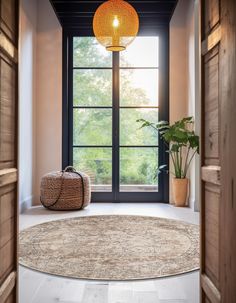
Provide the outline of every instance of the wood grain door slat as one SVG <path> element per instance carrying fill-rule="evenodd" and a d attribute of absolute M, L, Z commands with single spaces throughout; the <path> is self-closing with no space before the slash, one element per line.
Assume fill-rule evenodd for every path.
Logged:
<path fill-rule="evenodd" d="M 19 61 L 18 60 L 18 54 L 17 50 L 10 40 L 6 37 L 2 31 L 0 29 L 0 48 L 15 62 Z"/>
<path fill-rule="evenodd" d="M 201 169 L 202 180 L 206 182 L 209 182 L 218 185 L 220 185 L 220 175 L 221 167 L 219 166 L 214 166 L 211 165 L 207 166 L 203 166 Z"/>
<path fill-rule="evenodd" d="M 211 303 L 220 303 L 221 301 L 221 297 L 220 293 L 216 287 L 214 285 L 210 279 L 205 275 L 201 275 L 201 284 Z"/>
<path fill-rule="evenodd" d="M 220 42 L 221 38 L 221 26 L 219 25 L 202 43 L 202 49 L 201 51 L 203 56 L 205 55 L 211 50 Z"/>
<path fill-rule="evenodd" d="M 6 169 L 0 170 L 0 187 L 5 186 L 9 184 L 13 183 L 17 181 L 17 169 L 15 168 L 8 168 L 10 169 Z"/>
<path fill-rule="evenodd" d="M 1 303 L 6 301 L 8 297 L 13 289 L 16 283 L 16 272 L 11 272 L 0 287 L 0 301 Z"/>

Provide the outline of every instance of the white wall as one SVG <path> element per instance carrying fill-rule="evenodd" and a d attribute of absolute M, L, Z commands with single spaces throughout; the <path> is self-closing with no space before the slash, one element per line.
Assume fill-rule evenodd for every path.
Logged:
<path fill-rule="evenodd" d="M 21 211 L 30 206 L 39 204 L 39 194 L 40 180 L 42 175 L 51 170 L 56 170 L 61 169 L 61 161 L 62 99 L 62 29 L 50 4 L 49 0 L 22 0 L 20 6 L 20 34 L 19 57 L 19 133 L 20 137 L 19 148 L 19 202 Z"/>
<path fill-rule="evenodd" d="M 34 129 L 35 131 L 33 115 L 36 99 L 35 89 L 36 79 L 36 50 L 37 28 L 37 0 L 22 0 L 20 3 L 20 28 L 19 51 L 19 131 L 19 193 L 20 207 L 21 211 L 28 207 L 32 204 L 33 194 L 33 185 L 34 157 Z"/>
<path fill-rule="evenodd" d="M 179 0 L 177 6 L 170 23 L 170 124 L 186 116 L 193 116 L 197 122 L 197 132 L 199 133 L 199 125 L 200 110 L 196 103 L 199 103 L 199 95 L 197 95 L 199 90 L 198 69 L 199 54 L 197 39 L 199 39 L 199 28 L 198 19 L 199 17 L 197 13 L 199 9 L 198 0 Z M 198 196 L 199 184 L 199 177 L 197 169 L 199 164 L 198 165 L 197 158 L 192 164 L 189 171 L 190 187 L 188 204 L 193 209 L 197 209 L 199 194 Z M 173 203 L 171 180 L 170 181 L 170 202 Z"/>
<path fill-rule="evenodd" d="M 189 1 L 189 4 L 187 12 L 186 29 L 187 56 L 187 105 L 188 111 L 187 116 L 193 116 L 196 120 L 195 109 L 195 47 L 194 49 L 195 44 L 194 33 L 195 35 L 194 27 L 195 23 L 194 22 L 194 1 Z M 195 176 L 195 163 L 193 160 L 191 166 L 189 170 L 190 188 L 189 195 L 189 204 L 191 208 L 194 208 L 196 183 Z"/>
<path fill-rule="evenodd" d="M 37 79 L 36 96 L 37 100 L 36 109 L 36 124 L 35 137 L 37 138 L 36 143 L 36 163 L 34 179 L 35 179 L 34 190 L 34 205 L 40 204 L 39 195 L 40 182 L 42 175 L 54 170 L 61 170 L 62 160 L 62 30 L 58 20 L 48 0 L 38 0 L 38 7 L 37 41 Z"/>
<path fill-rule="evenodd" d="M 197 134 L 200 135 L 200 130 L 201 126 L 200 121 L 201 114 L 200 102 L 201 104 L 200 95 L 200 48 L 199 50 L 200 43 L 199 38 L 200 40 L 200 26 L 199 22 L 200 18 L 199 11 L 199 0 L 189 1 L 189 5 L 187 15 L 187 21 L 186 25 L 187 33 L 187 43 L 188 59 L 187 63 L 188 69 L 187 73 L 188 85 L 188 94 L 187 98 L 188 106 L 188 116 L 195 116 L 195 123 L 194 127 Z M 200 172 L 200 165 L 199 156 L 196 156 L 190 168 L 189 176 L 191 181 L 190 184 L 190 192 L 189 203 L 191 207 L 196 210 L 199 210 L 199 194 L 200 178 L 199 180 Z"/>
<path fill-rule="evenodd" d="M 186 24 L 187 2 L 183 0 L 179 0 L 179 1 L 170 23 L 170 81 L 169 86 L 170 92 L 170 124 L 180 119 L 187 114 L 187 92 L 186 88 L 187 76 L 187 65 L 186 30 Z"/>

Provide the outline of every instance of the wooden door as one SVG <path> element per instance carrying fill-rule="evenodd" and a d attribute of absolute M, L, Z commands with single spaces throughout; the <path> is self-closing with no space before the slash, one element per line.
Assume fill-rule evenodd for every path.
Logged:
<path fill-rule="evenodd" d="M 201 301 L 215 303 L 219 302 L 232 303 L 236 302 L 236 177 L 236 46 L 235 42 L 236 34 L 236 0 L 207 0 L 201 2 L 202 20 L 202 110 L 202 169 L 201 173 L 202 183 L 201 220 Z"/>
<path fill-rule="evenodd" d="M 18 67 L 17 60 L 18 38 L 18 0 L 0 0 L 0 303 L 6 303 L 17 302 L 17 245 L 18 223 L 17 188 L 17 100 L 17 81 Z"/>

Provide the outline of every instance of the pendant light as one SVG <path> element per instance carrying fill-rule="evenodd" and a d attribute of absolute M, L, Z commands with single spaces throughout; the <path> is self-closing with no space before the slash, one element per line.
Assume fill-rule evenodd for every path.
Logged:
<path fill-rule="evenodd" d="M 137 13 L 133 7 L 127 2 L 123 0 L 108 0 L 99 6 L 95 13 L 93 20 L 93 29 L 95 36 L 99 43 L 103 45 L 108 51 L 120 51 L 125 50 L 128 45 L 134 40 L 138 32 L 139 26 L 139 18 Z"/>

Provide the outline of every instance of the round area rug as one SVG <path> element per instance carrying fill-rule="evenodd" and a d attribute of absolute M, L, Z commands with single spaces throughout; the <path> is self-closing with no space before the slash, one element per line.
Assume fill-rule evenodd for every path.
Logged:
<path fill-rule="evenodd" d="M 174 220 L 152 217 L 116 215 L 106 216 L 87 216 L 53 221 L 37 225 L 24 230 L 20 234 L 20 264 L 47 273 L 69 277 L 84 279 L 115 280 L 131 280 L 164 277 L 188 272 L 199 268 L 199 230 L 198 226 Z"/>

